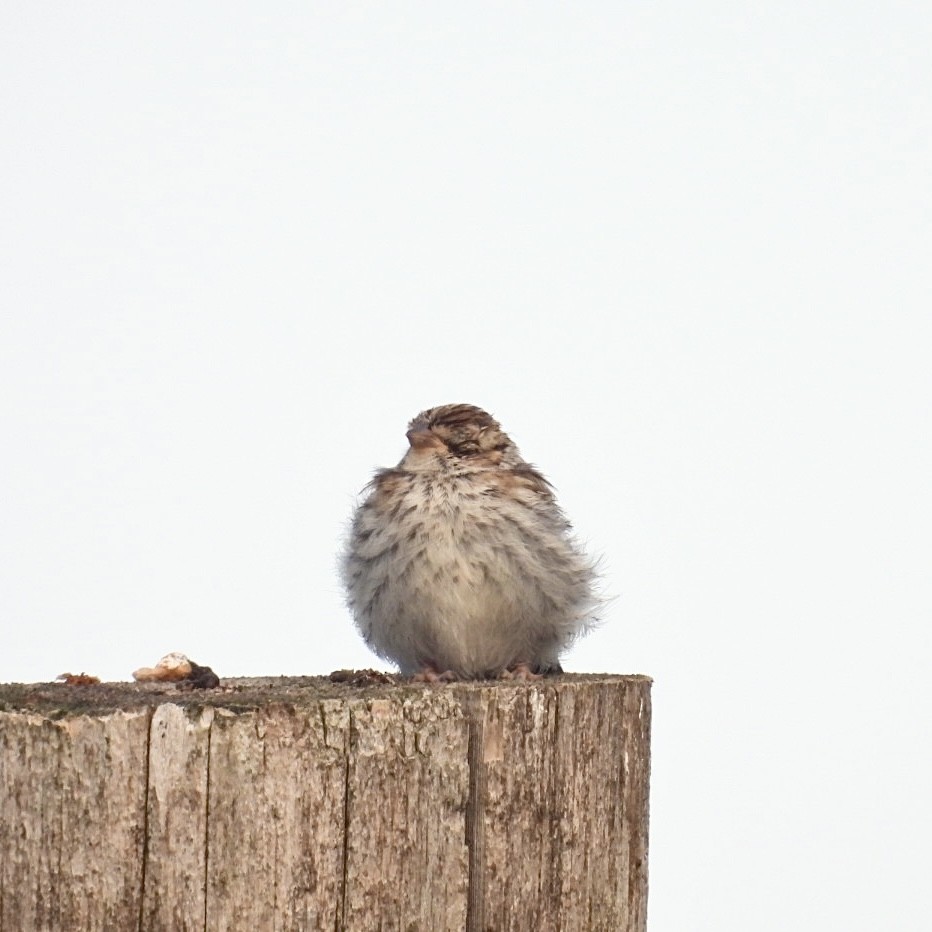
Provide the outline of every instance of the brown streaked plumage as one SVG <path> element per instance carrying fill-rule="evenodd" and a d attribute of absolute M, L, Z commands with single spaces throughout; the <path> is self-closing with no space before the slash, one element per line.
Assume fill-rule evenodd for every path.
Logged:
<path fill-rule="evenodd" d="M 427 409 L 408 425 L 409 450 L 396 467 L 377 472 L 357 509 L 341 566 L 350 609 L 365 640 L 378 655 L 397 664 L 404 675 L 474 678 L 559 671 L 559 655 L 593 623 L 598 600 L 594 594 L 595 566 L 579 547 L 546 479 L 526 461 L 495 419 L 477 406 L 454 404 Z"/>

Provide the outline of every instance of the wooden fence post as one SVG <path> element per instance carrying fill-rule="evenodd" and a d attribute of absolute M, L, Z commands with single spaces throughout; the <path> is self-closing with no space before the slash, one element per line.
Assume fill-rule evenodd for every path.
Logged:
<path fill-rule="evenodd" d="M 316 678 L 229 681 L 226 689 L 193 694 L 128 684 L 0 686 L 0 929 L 21 932 L 60 930 L 318 930 L 594 930 L 642 932 L 646 929 L 650 682 L 645 676 L 566 676 L 525 683 L 461 683 L 439 686 L 387 685 L 356 687 Z"/>

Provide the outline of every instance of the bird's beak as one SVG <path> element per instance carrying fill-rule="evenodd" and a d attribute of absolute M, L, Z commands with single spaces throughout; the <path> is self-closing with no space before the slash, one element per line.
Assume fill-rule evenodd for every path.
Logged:
<path fill-rule="evenodd" d="M 406 436 L 412 448 L 417 449 L 435 445 L 436 438 L 427 427 L 416 427 L 407 431 Z"/>

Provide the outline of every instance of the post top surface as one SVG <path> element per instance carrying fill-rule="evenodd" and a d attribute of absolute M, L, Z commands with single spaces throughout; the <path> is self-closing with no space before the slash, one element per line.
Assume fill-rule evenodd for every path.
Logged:
<path fill-rule="evenodd" d="M 244 712 L 272 705 L 308 706 L 322 700 L 389 699 L 440 691 L 462 694 L 484 690 L 577 689 L 586 685 L 639 684 L 650 687 L 651 678 L 641 675 L 595 674 L 564 674 L 527 682 L 486 680 L 436 684 L 413 683 L 409 681 L 379 682 L 380 674 L 360 677 L 358 681 L 336 682 L 324 676 L 226 678 L 218 689 L 181 691 L 174 683 L 144 684 L 129 682 L 117 682 L 88 685 L 69 685 L 62 683 L 0 684 L 0 712 L 31 711 L 57 718 L 79 715 L 100 715 L 121 711 L 143 710 L 165 704 L 199 707 L 209 706 Z M 374 671 L 343 671 L 366 674 Z"/>

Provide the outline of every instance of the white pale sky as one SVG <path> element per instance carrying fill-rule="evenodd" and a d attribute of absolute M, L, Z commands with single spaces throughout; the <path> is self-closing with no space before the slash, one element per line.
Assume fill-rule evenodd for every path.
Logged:
<path fill-rule="evenodd" d="M 176 649 L 226 675 L 312 674 L 377 663 L 358 639 L 342 601 L 335 560 L 356 495 L 374 470 L 401 458 L 406 420 L 428 405 L 463 400 L 488 408 L 553 482 L 581 537 L 603 557 L 611 605 L 603 626 L 567 656 L 567 669 L 655 676 L 650 925 L 652 932 L 926 931 L 932 909 L 932 685 L 932 495 L 932 103 L 932 6 L 922 1 L 419 3 L 44 3 L 4 0 L 0 27 L 0 681 L 46 681 L 67 670 L 118 679 Z"/>

